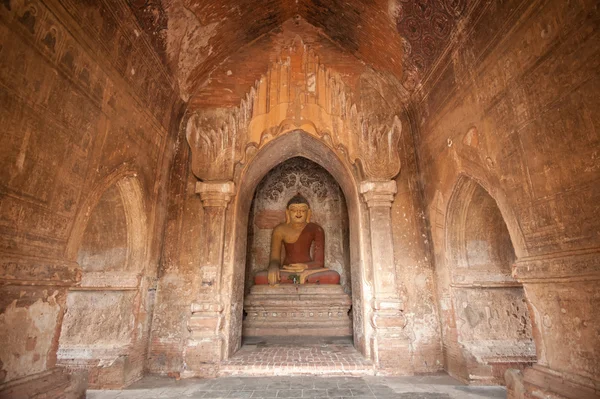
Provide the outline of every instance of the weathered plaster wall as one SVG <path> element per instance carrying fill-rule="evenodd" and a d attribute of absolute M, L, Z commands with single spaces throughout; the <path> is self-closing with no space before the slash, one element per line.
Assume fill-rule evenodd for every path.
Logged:
<path fill-rule="evenodd" d="M 30 289 L 18 291 L 22 298 L 9 302 L 3 299 L 3 307 L 4 311 L 0 316 L 0 341 L 2 361 L 2 370 L 0 374 L 1 382 L 10 381 L 29 375 L 45 371 L 55 360 L 56 342 L 55 331 L 47 326 L 55 326 L 60 323 L 64 306 L 64 295 L 60 296 L 58 291 L 50 292 L 36 292 Z M 16 290 L 2 289 L 3 298 L 11 299 Z"/>
<path fill-rule="evenodd" d="M 105 291 L 100 293 L 94 292 L 78 291 L 69 295 L 67 303 L 68 312 L 63 322 L 60 344 L 72 347 L 77 347 L 83 351 L 91 351 L 96 348 L 108 346 L 112 348 L 129 344 L 134 325 L 135 318 L 132 309 L 132 304 L 136 292 Z"/>
<path fill-rule="evenodd" d="M 79 248 L 77 262 L 85 272 L 97 272 L 115 270 L 125 270 L 127 266 L 127 227 L 124 206 L 119 189 L 115 186 L 111 186 L 104 194 L 92 212 L 84 232 L 83 239 Z"/>
<path fill-rule="evenodd" d="M 312 214 L 311 221 L 320 225 L 325 230 L 325 266 L 340 273 L 340 282 L 346 293 L 351 294 L 350 267 L 348 233 L 348 216 L 345 200 L 337 182 L 325 169 L 311 161 L 300 157 L 290 159 L 270 171 L 257 186 L 250 214 L 248 236 L 248 250 L 245 285 L 247 294 L 253 283 L 253 277 L 258 271 L 266 270 L 269 261 L 272 229 L 277 225 L 285 221 L 285 211 L 287 203 L 296 193 L 301 193 L 310 203 Z"/>
<path fill-rule="evenodd" d="M 189 158 L 190 149 L 182 136 L 176 144 L 173 163 L 169 178 L 168 193 L 169 200 L 167 211 L 163 250 L 158 276 L 155 306 L 151 332 L 147 367 L 150 372 L 178 376 L 183 372 L 185 359 L 183 349 L 189 334 L 187 326 L 190 314 L 190 305 L 194 298 L 200 278 L 199 266 L 205 245 L 203 245 L 202 225 L 204 221 L 204 212 L 195 190 L 196 179 L 192 176 Z"/>
<path fill-rule="evenodd" d="M 402 162 L 400 174 L 396 179 L 398 191 L 392 206 L 392 218 L 394 238 L 394 256 L 397 273 L 403 288 L 404 311 L 407 321 L 406 331 L 409 331 L 410 346 L 408 354 L 401 356 L 418 372 L 424 373 L 442 370 L 444 365 L 441 348 L 439 319 L 435 294 L 435 278 L 426 228 L 425 212 L 422 206 L 421 190 L 413 139 L 413 128 L 410 120 L 406 114 L 402 120 L 403 132 L 399 146 Z"/>
<path fill-rule="evenodd" d="M 3 286 L 1 314 L 2 337 L 10 341 L 0 343 L 0 383 L 3 394 L 9 394 L 20 378 L 53 369 L 57 360 L 57 349 L 68 289 L 81 279 L 77 253 L 90 216 L 105 191 L 123 178 L 132 178 L 139 189 L 130 202 L 139 202 L 138 219 L 143 215 L 145 226 L 143 250 L 138 250 L 136 275 L 134 285 L 144 299 L 156 267 L 159 245 L 156 233 L 163 227 L 158 202 L 164 195 L 159 186 L 169 156 L 165 153 L 174 113 L 178 110 L 176 87 L 141 31 L 127 5 L 111 2 L 92 2 L 24 1 L 10 0 L 0 4 L 0 124 L 3 128 L 0 134 L 0 276 Z M 117 224 L 92 222 L 85 247 L 91 249 L 81 260 L 86 271 L 110 270 L 108 263 L 123 262 L 123 216 Z M 31 395 L 39 388 L 56 395 L 47 385 L 36 385 L 35 379 L 27 384 L 25 395 Z M 89 286 L 118 284 L 119 279 L 100 275 Z M 105 250 L 120 252 L 117 257 L 96 256 Z M 147 319 L 143 310 L 134 315 L 138 320 Z M 43 317 L 37 317 L 41 309 L 46 309 Z M 113 215 L 125 211 L 113 208 Z"/>
<path fill-rule="evenodd" d="M 584 337 L 600 333 L 597 296 L 584 294 L 588 283 L 576 283 L 582 277 L 594 281 L 599 277 L 600 218 L 596 204 L 600 201 L 600 186 L 598 98 L 600 53 L 598 24 L 599 12 L 597 2 L 525 1 L 514 0 L 506 2 L 480 2 L 458 35 L 451 49 L 429 76 L 417 96 L 418 128 L 417 144 L 434 247 L 447 365 L 451 369 L 454 354 L 450 347 L 456 320 L 445 317 L 451 313 L 450 268 L 446 235 L 449 230 L 447 208 L 460 174 L 469 175 L 484 188 L 496 202 L 508 229 L 517 260 L 513 273 L 518 280 L 524 283 L 536 338 L 538 364 L 560 372 L 566 379 L 578 381 L 579 386 L 593 387 L 600 379 L 598 346 Z M 571 335 L 557 333 L 562 327 L 575 333 Z"/>

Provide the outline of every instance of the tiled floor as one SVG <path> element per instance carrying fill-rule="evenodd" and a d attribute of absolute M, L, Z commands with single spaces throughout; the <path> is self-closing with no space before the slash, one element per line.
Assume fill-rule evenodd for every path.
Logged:
<path fill-rule="evenodd" d="M 410 399 L 467 399 L 506 398 L 506 393 L 503 387 L 473 387 L 465 386 L 444 374 L 424 377 L 389 377 L 375 376 L 371 362 L 363 357 L 353 346 L 351 339 L 339 338 L 258 338 L 246 339 L 242 348 L 229 360 L 223 363 L 220 371 L 221 377 L 214 379 L 190 379 L 178 381 L 161 377 L 148 377 L 122 391 L 88 391 L 88 398 L 97 399 L 219 398 L 295 398 Z"/>
<path fill-rule="evenodd" d="M 474 399 L 507 398 L 503 387 L 473 387 L 465 386 L 445 375 L 423 377 L 384 377 L 376 376 L 354 377 L 323 377 L 307 376 L 285 377 L 278 376 L 270 377 L 223 377 L 215 379 L 191 379 L 178 381 L 160 377 L 148 377 L 125 390 L 119 391 L 88 391 L 87 399 L 140 399 L 177 398 L 299 398 L 392 399 Z"/>
<path fill-rule="evenodd" d="M 308 338 L 304 337 L 266 338 L 246 338 L 241 349 L 228 360 L 222 363 L 220 370 L 221 376 L 234 375 L 268 376 L 281 375 L 374 375 L 373 366 L 371 361 L 363 357 L 354 347 L 351 338 L 319 337 Z"/>

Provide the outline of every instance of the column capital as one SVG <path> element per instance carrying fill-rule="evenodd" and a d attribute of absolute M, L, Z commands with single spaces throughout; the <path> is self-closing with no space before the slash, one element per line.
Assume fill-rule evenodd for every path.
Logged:
<path fill-rule="evenodd" d="M 202 182 L 200 181 L 196 183 L 195 193 L 199 194 L 204 207 L 221 207 L 226 208 L 233 197 L 235 192 L 235 187 L 234 182 L 230 181 L 218 182 Z"/>
<path fill-rule="evenodd" d="M 394 197 L 397 191 L 397 185 L 395 180 L 379 181 L 367 181 L 360 182 L 359 190 L 363 197 L 369 208 L 378 207 L 385 207 L 390 208 L 394 199 Z"/>

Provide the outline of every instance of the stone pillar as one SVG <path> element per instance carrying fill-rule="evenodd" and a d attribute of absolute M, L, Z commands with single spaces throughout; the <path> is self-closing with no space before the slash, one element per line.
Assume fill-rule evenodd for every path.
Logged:
<path fill-rule="evenodd" d="M 370 344 L 374 362 L 379 371 L 386 373 L 406 374 L 411 372 L 410 366 L 403 354 L 408 354 L 408 347 L 409 343 L 403 330 L 406 324 L 403 312 L 403 305 L 400 295 L 400 287 L 395 270 L 391 218 L 391 208 L 397 189 L 395 180 L 388 181 L 363 181 L 360 186 L 360 192 L 367 205 L 369 213 L 370 252 L 373 276 L 372 276 L 373 292 L 370 321 L 373 331 Z"/>
<path fill-rule="evenodd" d="M 523 284 L 531 311 L 532 321 L 537 353 L 537 363 L 523 371 L 522 375 L 513 374 L 514 379 L 523 378 L 519 383 L 524 385 L 524 389 L 509 389 L 509 397 L 520 398 L 517 392 L 525 390 L 524 397 L 544 397 L 577 399 L 600 398 L 600 363 L 598 362 L 600 325 L 598 314 L 600 307 L 600 252 L 596 249 L 549 254 L 519 259 L 513 268 L 513 276 Z"/>
<path fill-rule="evenodd" d="M 191 306 L 191 315 L 188 326 L 190 333 L 185 355 L 186 365 L 185 376 L 214 376 L 218 370 L 219 363 L 223 356 L 224 342 L 221 332 L 223 321 L 223 311 L 224 307 L 220 296 L 221 292 L 221 278 L 223 263 L 224 237 L 227 207 L 234 195 L 235 184 L 230 181 L 224 182 L 197 182 L 196 191 L 200 196 L 204 209 L 203 232 L 204 241 L 198 249 L 203 251 L 199 274 L 199 293 L 196 300 Z"/>

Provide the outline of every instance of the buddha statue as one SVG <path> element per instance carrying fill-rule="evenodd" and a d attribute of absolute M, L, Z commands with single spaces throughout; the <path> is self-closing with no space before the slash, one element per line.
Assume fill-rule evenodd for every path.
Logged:
<path fill-rule="evenodd" d="M 254 280 L 256 285 L 264 285 L 291 284 L 296 282 L 302 284 L 340 284 L 340 276 L 337 272 L 324 267 L 324 250 L 325 240 L 323 228 L 317 224 L 310 222 L 311 212 L 308 201 L 302 195 L 298 194 L 291 198 L 286 207 L 286 222 L 276 226 L 272 233 L 270 256 L 268 270 L 257 273 Z M 282 244 L 285 249 L 285 259 L 281 262 L 281 254 Z M 311 255 L 311 245 L 313 250 Z"/>

